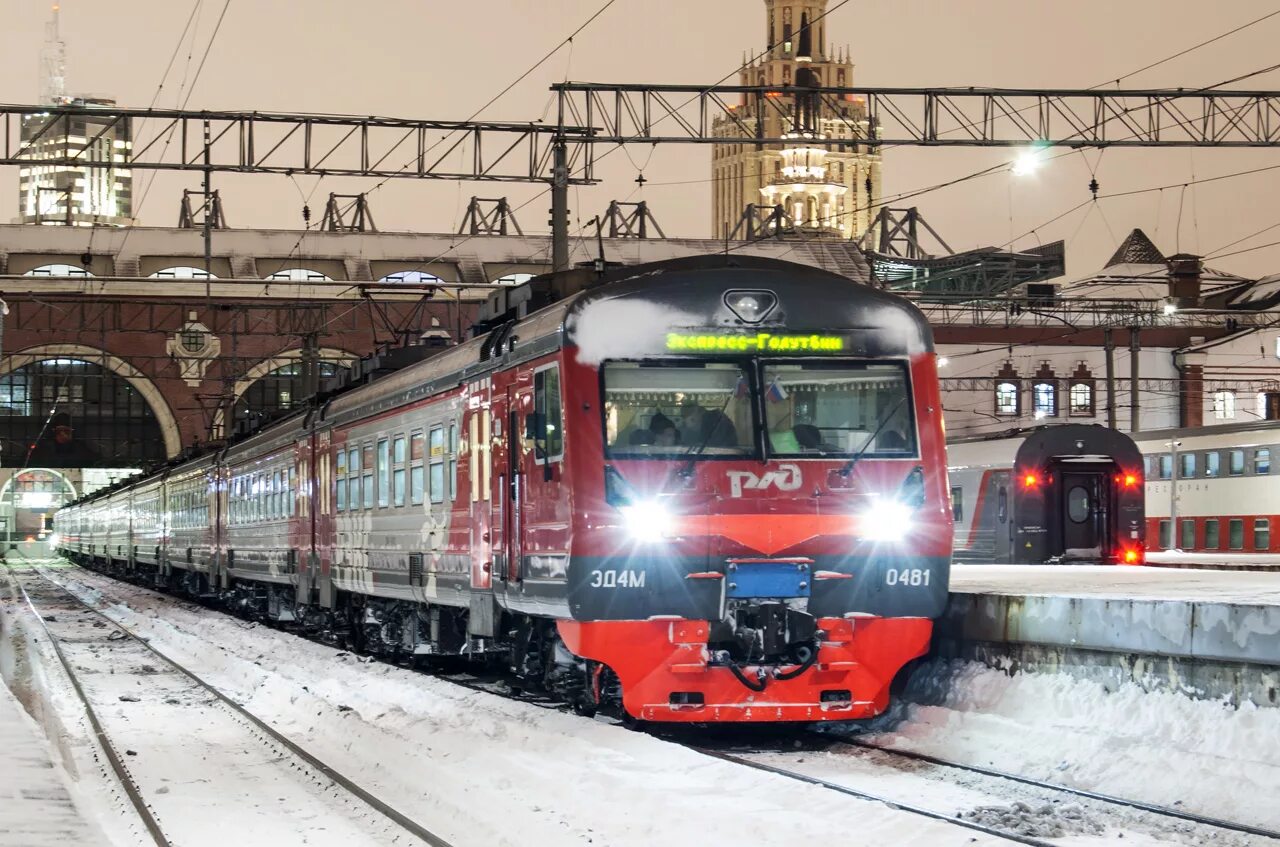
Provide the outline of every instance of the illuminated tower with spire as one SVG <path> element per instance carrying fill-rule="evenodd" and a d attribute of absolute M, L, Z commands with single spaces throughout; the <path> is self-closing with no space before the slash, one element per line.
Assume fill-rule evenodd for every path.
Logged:
<path fill-rule="evenodd" d="M 64 115 L 42 112 L 22 116 L 21 139 L 25 156 L 33 162 L 19 169 L 19 223 L 90 226 L 97 225 L 117 226 L 131 224 L 132 175 L 128 167 L 131 150 L 130 126 L 127 120 L 118 121 L 89 114 Z M 45 41 L 40 54 L 39 92 L 40 106 L 87 108 L 115 106 L 114 99 L 68 95 L 66 68 L 66 46 L 60 31 L 60 5 L 53 4 L 50 20 L 45 24 Z M 107 163 L 108 167 L 81 167 L 63 164 L 41 165 L 39 160 L 63 160 L 67 159 Z"/>
<path fill-rule="evenodd" d="M 713 148 L 713 236 L 726 237 L 738 229 L 747 206 L 781 207 L 794 228 L 813 235 L 856 238 L 866 230 L 879 205 L 881 186 L 880 157 L 875 148 L 861 145 L 835 150 L 821 144 L 825 140 L 864 137 L 872 131 L 862 98 L 807 94 L 805 89 L 853 85 L 853 68 L 848 49 L 836 50 L 827 42 L 827 0 L 766 0 L 766 51 L 750 60 L 745 57 L 739 73 L 740 85 L 772 87 L 763 102 L 755 102 L 755 95 L 745 95 L 731 116 L 717 120 L 712 131 L 722 137 L 750 137 L 757 134 L 788 139 L 785 145 L 719 144 Z"/>

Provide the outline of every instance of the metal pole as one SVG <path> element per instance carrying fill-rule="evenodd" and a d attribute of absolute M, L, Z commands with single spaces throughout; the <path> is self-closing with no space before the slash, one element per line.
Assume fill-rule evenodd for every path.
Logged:
<path fill-rule="evenodd" d="M 569 270 L 569 223 L 567 146 L 562 138 L 556 140 L 553 145 L 553 166 L 551 196 L 551 221 L 553 270 L 557 272 Z"/>
<path fill-rule="evenodd" d="M 1112 330 L 1108 327 L 1104 332 L 1105 368 L 1106 390 L 1106 404 L 1107 424 L 1110 429 L 1116 429 L 1115 379 L 1114 356 L 1114 343 Z"/>
<path fill-rule="evenodd" d="M 1139 356 L 1141 349 L 1138 327 L 1130 327 L 1130 431 L 1135 433 L 1140 431 L 1139 404 L 1139 381 L 1140 369 Z"/>
<path fill-rule="evenodd" d="M 211 129 L 210 124 L 207 119 L 203 124 L 204 138 L 204 173 L 203 180 L 204 204 L 203 233 L 204 267 L 206 274 L 206 297 L 211 296 L 212 260 L 212 225 L 213 203 L 211 184 L 212 169 L 211 162 Z"/>

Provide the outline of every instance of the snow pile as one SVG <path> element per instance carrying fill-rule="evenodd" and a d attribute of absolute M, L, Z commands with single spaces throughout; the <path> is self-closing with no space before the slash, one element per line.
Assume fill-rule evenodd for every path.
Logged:
<path fill-rule="evenodd" d="M 1070 834 L 1080 834 L 1100 836 L 1106 832 L 1106 827 L 1088 814 L 1080 804 L 1033 804 L 1022 801 L 1016 801 L 1008 806 L 981 806 L 962 814 L 963 819 L 1019 835 L 1035 838 L 1060 838 Z"/>
<path fill-rule="evenodd" d="M 664 337 L 663 330 L 669 327 L 694 327 L 706 322 L 697 316 L 656 303 L 637 299 L 619 298 L 590 302 L 571 318 L 570 330 L 578 347 L 577 362 L 594 367 L 607 359 L 631 358 L 660 352 Z"/>
<path fill-rule="evenodd" d="M 979 565 L 955 564 L 951 569 L 950 590 L 957 593 L 1011 595 L 1059 595 L 1063 596 L 1232 603 L 1248 605 L 1280 605 L 1280 572 L 1226 571 L 1113 566 Z"/>
<path fill-rule="evenodd" d="M 969 662 L 935 660 L 922 666 L 911 677 L 902 702 L 869 726 L 875 744 L 912 750 L 955 761 L 979 765 L 1065 785 L 1271 828 L 1280 828 L 1280 724 L 1280 709 L 1191 699 L 1175 692 L 1150 693 L 1129 682 L 1110 692 L 1101 684 L 1054 673 L 1006 673 Z"/>

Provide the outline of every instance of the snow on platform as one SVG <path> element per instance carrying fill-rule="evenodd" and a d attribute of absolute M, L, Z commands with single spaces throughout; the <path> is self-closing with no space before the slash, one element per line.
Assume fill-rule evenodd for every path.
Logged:
<path fill-rule="evenodd" d="M 1093 679 L 1106 676 L 1137 681 L 1148 687 L 1173 688 L 1205 697 L 1280 706 L 1280 573 L 1210 571 L 1111 566 L 1049 566 L 957 565 L 952 568 L 951 595 L 945 616 L 936 627 L 942 652 L 999 666 L 1007 662 L 1086 669 Z"/>
<path fill-rule="evenodd" d="M 32 719 L 28 716 L 9 689 L 0 684 L 0 744 L 4 765 L 0 770 L 0 844 L 4 847 L 51 847 L 55 845 L 99 843 L 95 832 L 83 819 L 68 790 L 60 770 L 53 762 L 48 744 Z"/>
<path fill-rule="evenodd" d="M 952 592 L 969 594 L 1032 595 L 1225 603 L 1256 606 L 1280 606 L 1280 573 L 1205 571 L 1124 566 L 1018 565 L 973 565 L 957 564 L 952 566 L 950 586 Z"/>
<path fill-rule="evenodd" d="M 1149 551 L 1145 554 L 1146 564 L 1163 567 L 1224 569 L 1228 570 L 1235 569 L 1280 572 L 1280 554 L 1211 552 L 1205 551 L 1196 551 L 1166 550 L 1164 551 Z"/>

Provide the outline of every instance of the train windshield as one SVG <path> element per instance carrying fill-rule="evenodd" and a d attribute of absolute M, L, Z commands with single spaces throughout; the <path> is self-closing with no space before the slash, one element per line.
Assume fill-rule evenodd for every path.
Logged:
<path fill-rule="evenodd" d="M 609 456 L 715 457 L 738 457 L 754 454 L 750 377 L 741 364 L 716 362 L 652 365 L 611 361 L 603 366 L 606 449 Z"/>
<path fill-rule="evenodd" d="M 812 363 L 775 362 L 763 364 L 762 379 L 765 412 L 771 456 L 784 457 L 849 456 L 863 452 L 868 456 L 901 457 L 916 456 L 916 436 L 905 366 L 895 363 Z"/>

